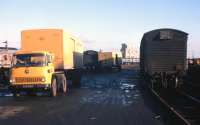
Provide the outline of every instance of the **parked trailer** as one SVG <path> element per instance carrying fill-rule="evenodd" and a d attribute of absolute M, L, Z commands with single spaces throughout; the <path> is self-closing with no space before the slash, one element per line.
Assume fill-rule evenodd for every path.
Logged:
<path fill-rule="evenodd" d="M 11 76 L 10 80 L 11 84 L 11 88 L 14 95 L 18 95 L 19 92 L 23 90 L 28 91 L 28 92 L 33 90 L 37 91 L 42 90 L 48 90 L 53 97 L 57 95 L 57 90 L 61 90 L 65 94 L 67 90 L 67 80 L 72 80 L 73 85 L 77 85 L 80 81 L 81 77 L 81 69 L 83 65 L 83 43 L 75 37 L 67 33 L 60 29 L 37 29 L 35 30 L 28 30 L 22 31 L 21 36 L 21 50 L 17 51 L 14 57 L 14 64 L 11 72 Z"/>
<path fill-rule="evenodd" d="M 145 33 L 143 36 L 140 47 L 140 69 L 142 74 L 149 80 L 151 80 L 152 86 L 153 87 L 156 85 L 160 87 L 169 88 L 176 88 L 180 85 L 182 84 L 182 78 L 185 73 L 187 65 L 186 53 L 187 51 L 187 42 L 188 34 L 182 31 L 181 31 L 174 29 L 158 29 Z"/>
<path fill-rule="evenodd" d="M 83 56 L 83 63 L 85 68 L 88 69 L 96 69 L 98 66 L 98 52 L 93 50 L 86 50 L 88 51 L 84 51 Z"/>
<path fill-rule="evenodd" d="M 119 52 L 99 52 L 98 55 L 99 66 L 102 68 L 104 68 L 108 69 L 117 68 L 121 69 L 122 59 L 122 54 Z"/>

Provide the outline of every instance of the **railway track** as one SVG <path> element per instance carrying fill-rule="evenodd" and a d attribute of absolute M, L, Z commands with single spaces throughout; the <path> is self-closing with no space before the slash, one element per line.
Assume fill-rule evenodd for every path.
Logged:
<path fill-rule="evenodd" d="M 185 93 L 181 92 L 169 92 L 168 90 L 167 94 L 163 92 L 154 90 L 155 89 L 150 88 L 150 89 L 155 96 L 172 112 L 186 125 L 200 125 L 200 100 L 197 99 Z"/>
<path fill-rule="evenodd" d="M 185 96 L 190 99 L 194 101 L 195 102 L 200 104 L 200 100 L 198 98 L 194 97 L 191 95 L 181 91 L 178 92 L 183 95 L 184 96 Z"/>

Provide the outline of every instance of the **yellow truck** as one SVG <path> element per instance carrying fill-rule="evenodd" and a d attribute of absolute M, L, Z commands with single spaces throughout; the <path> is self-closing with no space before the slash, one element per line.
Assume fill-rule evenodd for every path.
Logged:
<path fill-rule="evenodd" d="M 10 82 L 12 91 L 14 96 L 18 95 L 22 91 L 32 92 L 33 91 L 46 91 L 50 92 L 51 96 L 55 97 L 57 95 L 58 91 L 62 91 L 63 93 L 67 93 L 67 81 L 72 79 L 72 84 L 76 86 L 80 84 L 79 83 L 81 78 L 81 69 L 83 65 L 83 43 L 79 40 L 70 34 L 65 32 L 61 29 L 37 29 L 33 30 L 26 30 L 21 32 L 21 49 L 15 53 L 13 60 L 13 65 L 11 71 Z"/>

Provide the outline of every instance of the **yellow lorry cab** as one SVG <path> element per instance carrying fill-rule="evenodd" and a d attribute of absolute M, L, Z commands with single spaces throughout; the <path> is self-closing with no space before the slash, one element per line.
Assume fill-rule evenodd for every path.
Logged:
<path fill-rule="evenodd" d="M 52 74 L 54 73 L 54 69 L 52 60 L 53 58 L 52 54 L 49 53 L 44 51 L 36 51 L 32 52 L 24 51 L 17 51 L 13 58 L 13 67 L 11 71 L 12 74 L 10 80 L 13 89 L 19 89 L 17 90 L 27 89 L 31 89 L 36 91 L 40 89 L 41 90 L 49 90 L 51 86 L 51 84 Z"/>

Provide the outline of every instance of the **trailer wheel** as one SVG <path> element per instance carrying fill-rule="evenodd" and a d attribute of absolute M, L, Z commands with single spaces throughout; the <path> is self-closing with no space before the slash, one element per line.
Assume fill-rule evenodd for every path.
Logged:
<path fill-rule="evenodd" d="M 57 93 L 57 80 L 54 76 L 52 79 L 51 88 L 50 92 L 52 97 L 56 97 Z"/>
<path fill-rule="evenodd" d="M 18 92 L 15 90 L 12 92 L 13 96 L 13 97 L 17 97 L 20 96 Z"/>
<path fill-rule="evenodd" d="M 67 81 L 65 77 L 63 75 L 62 79 L 61 83 L 62 82 L 61 86 L 62 84 L 62 88 L 61 89 L 63 94 L 66 94 L 67 90 Z"/>

